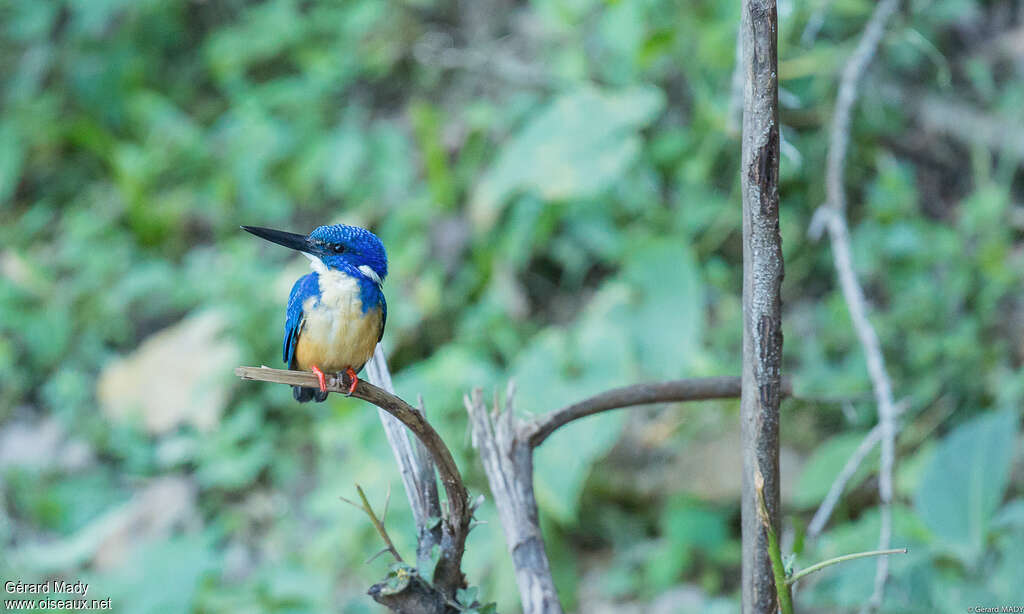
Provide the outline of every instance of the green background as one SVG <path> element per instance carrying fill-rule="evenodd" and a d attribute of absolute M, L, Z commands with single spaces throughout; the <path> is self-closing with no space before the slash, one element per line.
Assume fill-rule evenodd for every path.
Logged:
<path fill-rule="evenodd" d="M 364 590 L 386 573 L 387 557 L 363 564 L 382 545 L 364 515 L 339 501 L 361 483 L 379 509 L 391 488 L 390 533 L 408 559 L 414 547 L 411 515 L 374 409 L 354 399 L 298 406 L 285 386 L 235 381 L 237 364 L 279 366 L 284 306 L 290 283 L 309 268 L 304 260 L 239 231 L 240 223 L 307 232 L 319 224 L 345 222 L 373 228 L 389 250 L 387 349 L 399 394 L 424 398 L 429 416 L 452 447 L 473 495 L 490 493 L 469 439 L 461 395 L 478 386 L 489 396 L 515 378 L 522 412 L 543 412 L 609 387 L 646 380 L 739 373 L 741 260 L 738 124 L 732 87 L 739 2 L 655 0 L 414 1 L 0 0 L 0 578 L 33 581 L 53 576 L 90 581 L 90 594 L 125 612 L 377 612 Z M 909 1 L 893 20 L 863 84 L 853 123 L 847 185 L 854 255 L 903 412 L 898 449 L 894 543 L 911 551 L 892 560 L 886 611 L 929 612 L 1018 603 L 1024 598 L 1024 465 L 1020 453 L 1024 349 L 1024 67 L 1021 2 Z M 537 453 L 536 484 L 548 547 L 564 604 L 582 612 L 727 612 L 737 608 L 740 556 L 738 402 L 629 409 L 577 422 L 555 434 Z M 781 169 L 785 367 L 799 398 L 782 403 L 784 542 L 797 551 L 795 566 L 877 546 L 877 451 L 864 465 L 820 539 L 801 538 L 839 468 L 877 419 L 862 354 L 834 278 L 829 244 L 808 239 L 807 226 L 823 198 L 823 169 L 837 80 L 874 5 L 864 0 L 798 0 L 780 5 Z M 469 539 L 465 570 L 483 599 L 515 612 L 518 592 L 490 496 Z M 797 591 L 798 607 L 853 612 L 872 594 L 874 559 L 821 571 Z"/>

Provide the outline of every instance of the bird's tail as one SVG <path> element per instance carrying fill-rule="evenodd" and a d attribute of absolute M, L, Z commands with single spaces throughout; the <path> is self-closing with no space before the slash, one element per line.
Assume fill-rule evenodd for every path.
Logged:
<path fill-rule="evenodd" d="M 328 391 L 322 391 L 316 388 L 310 388 L 297 386 L 293 386 L 293 396 L 297 402 L 303 403 L 311 401 L 322 402 L 327 399 Z"/>

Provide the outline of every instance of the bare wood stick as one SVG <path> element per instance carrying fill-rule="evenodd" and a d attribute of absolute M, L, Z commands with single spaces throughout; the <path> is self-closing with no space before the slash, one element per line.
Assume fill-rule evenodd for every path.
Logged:
<path fill-rule="evenodd" d="M 900 0 L 881 0 L 876 6 L 852 56 L 843 69 L 830 130 L 830 139 L 826 165 L 826 203 L 822 210 L 826 217 L 836 271 L 852 322 L 863 349 L 878 408 L 881 443 L 881 453 L 879 478 L 880 520 L 879 550 L 888 550 L 891 544 L 892 516 L 891 511 L 893 466 L 895 461 L 895 420 L 896 410 L 890 381 L 877 335 L 867 316 L 867 304 L 853 267 L 849 233 L 845 215 L 845 163 L 848 149 L 851 118 L 861 79 L 877 49 L 888 21 L 898 8 Z M 881 605 L 888 576 L 889 557 L 879 557 L 877 564 L 874 591 L 865 611 L 875 611 Z"/>
<path fill-rule="evenodd" d="M 443 516 L 442 529 L 441 558 L 435 570 L 434 582 L 447 593 L 452 593 L 464 584 L 461 569 L 461 560 L 464 552 L 471 514 L 466 487 L 449 449 L 438 434 L 419 411 L 400 398 L 364 380 L 360 380 L 352 396 L 366 401 L 388 412 L 410 429 L 429 451 L 447 495 L 449 512 Z M 308 372 L 273 369 L 265 367 L 237 367 L 234 373 L 243 379 L 315 388 L 319 386 L 316 376 Z M 346 393 L 349 382 L 346 374 L 339 377 L 327 376 L 327 388 L 328 392 Z"/>
<path fill-rule="evenodd" d="M 533 449 L 524 425 L 513 414 L 514 385 L 510 382 L 506 395 L 504 411 L 496 404 L 490 413 L 479 389 L 463 398 L 472 426 L 472 441 L 480 456 L 500 518 L 508 549 L 513 559 L 524 614 L 563 614 L 557 595 L 539 524 L 538 510 L 533 487 Z"/>
<path fill-rule="evenodd" d="M 743 63 L 745 76 L 741 172 L 743 211 L 743 310 L 744 318 L 741 417 L 741 438 L 743 450 L 742 520 L 742 611 L 746 614 L 774 614 L 778 603 L 766 526 L 779 535 L 780 486 L 779 481 L 779 414 L 782 344 L 780 291 L 783 271 L 779 217 L 778 175 L 780 148 L 778 117 L 777 44 L 778 39 L 777 8 L 774 0 L 744 0 L 742 13 Z M 759 517 L 759 498 L 754 477 L 763 475 L 764 523 Z"/>
<path fill-rule="evenodd" d="M 733 376 L 720 376 L 638 384 L 610 390 L 598 394 L 573 404 L 535 418 L 526 425 L 530 432 L 530 446 L 535 447 L 540 445 L 557 429 L 574 420 L 606 411 L 632 406 L 645 404 L 731 398 L 739 398 L 741 390 L 741 378 Z"/>

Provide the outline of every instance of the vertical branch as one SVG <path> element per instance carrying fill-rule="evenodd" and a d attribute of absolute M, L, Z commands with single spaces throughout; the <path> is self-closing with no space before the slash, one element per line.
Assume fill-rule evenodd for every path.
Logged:
<path fill-rule="evenodd" d="M 744 613 L 775 613 L 778 603 L 765 524 L 759 520 L 759 504 L 755 476 L 761 474 L 764 480 L 763 496 L 768 525 L 779 534 L 779 408 L 781 384 L 780 372 L 782 345 L 780 288 L 783 275 L 783 265 L 779 224 L 778 170 L 780 149 L 778 117 L 777 46 L 777 8 L 774 0 L 744 0 L 741 29 L 744 73 L 745 77 L 741 170 L 744 248 L 743 305 L 744 322 L 741 412 L 741 434 L 743 449 L 742 534 L 742 609 Z"/>
<path fill-rule="evenodd" d="M 402 422 L 378 407 L 378 413 L 399 468 L 405 490 L 411 506 L 418 537 L 417 554 L 417 565 L 422 569 L 427 568 L 431 549 L 441 541 L 441 530 L 439 524 L 431 520 L 441 516 L 434 464 L 422 443 L 417 439 L 411 441 Z M 372 357 L 366 366 L 367 380 L 392 394 L 395 393 L 383 348 L 378 344 Z M 422 401 L 419 410 L 423 412 Z"/>
<path fill-rule="evenodd" d="M 510 383 L 507 391 L 504 412 L 497 405 L 497 399 L 491 415 L 478 389 L 463 400 L 471 421 L 473 445 L 479 452 L 501 522 L 507 545 L 513 560 L 524 614 L 563 614 L 557 595 L 539 524 L 538 510 L 533 487 L 533 446 L 530 442 L 531 431 L 515 417 L 513 410 L 514 386 Z"/>
<path fill-rule="evenodd" d="M 837 276 L 855 329 L 863 349 L 877 404 L 881 441 L 879 484 L 880 520 L 879 550 L 890 548 L 892 524 L 891 509 L 893 468 L 895 460 L 895 430 L 896 410 L 891 385 L 877 335 L 867 316 L 866 301 L 854 271 L 850 238 L 845 216 L 844 168 L 848 149 L 851 118 L 861 78 L 874 55 L 884 33 L 886 24 L 899 7 L 899 0 L 881 0 L 876 7 L 853 54 L 842 72 L 830 133 L 830 140 L 826 166 L 826 204 L 821 210 L 827 224 Z M 881 605 L 888 576 L 888 557 L 880 557 L 877 564 L 874 590 L 866 611 L 874 611 Z"/>

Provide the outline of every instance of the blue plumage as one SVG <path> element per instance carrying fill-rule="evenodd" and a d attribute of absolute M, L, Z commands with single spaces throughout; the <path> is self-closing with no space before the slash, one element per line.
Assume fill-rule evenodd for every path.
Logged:
<path fill-rule="evenodd" d="M 289 297 L 286 314 L 285 331 L 283 347 L 283 361 L 290 368 L 294 368 L 294 354 L 299 332 L 304 318 L 303 305 L 307 298 L 314 297 L 319 298 L 320 293 L 318 280 L 320 276 L 314 271 L 302 277 L 294 284 Z"/>
<path fill-rule="evenodd" d="M 282 357 L 290 369 L 314 370 L 320 380 L 320 390 L 294 387 L 295 397 L 298 401 L 323 400 L 327 397 L 323 371 L 345 371 L 351 378 L 350 394 L 355 389 L 358 373 L 373 354 L 374 348 L 382 338 L 387 316 L 387 305 L 381 286 L 387 274 L 387 258 L 383 245 L 373 233 L 356 226 L 340 225 L 320 226 L 307 236 L 263 228 L 243 227 L 247 231 L 271 241 L 303 252 L 311 261 L 313 272 L 301 277 L 294 285 L 290 293 L 286 315 Z"/>

